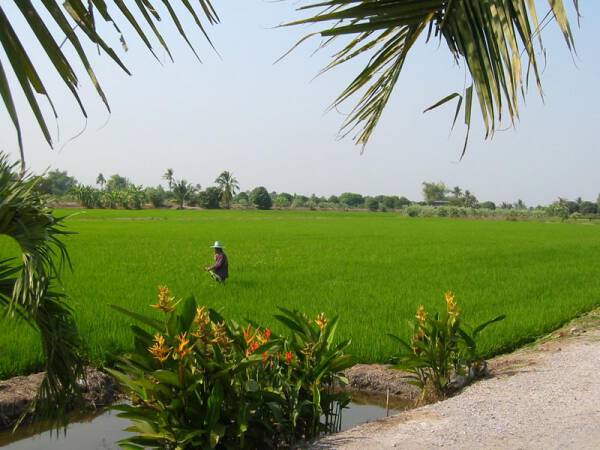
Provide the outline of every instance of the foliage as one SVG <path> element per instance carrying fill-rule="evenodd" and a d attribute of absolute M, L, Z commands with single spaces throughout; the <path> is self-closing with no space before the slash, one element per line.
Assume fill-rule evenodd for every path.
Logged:
<path fill-rule="evenodd" d="M 162 178 L 167 181 L 169 190 L 170 191 L 172 190 L 174 182 L 174 171 L 172 168 L 168 168 L 163 175 Z"/>
<path fill-rule="evenodd" d="M 206 209 L 218 209 L 220 205 L 219 201 L 221 197 L 221 193 L 219 189 L 215 187 L 210 187 L 205 190 L 199 193 L 198 200 L 199 205 Z"/>
<path fill-rule="evenodd" d="M 185 449 L 200 448 L 268 448 L 293 446 L 296 441 L 313 438 L 339 424 L 339 413 L 349 400 L 348 394 L 334 392 L 334 385 L 345 382 L 342 371 L 353 364 L 351 357 L 343 353 L 349 342 L 333 344 L 338 318 L 329 321 L 322 313 L 314 321 L 302 314 L 283 309 L 277 319 L 287 327 L 288 336 L 274 336 L 269 328 L 263 329 L 251 323 L 244 327 L 205 307 L 198 307 L 193 297 L 177 302 L 166 287 L 159 287 L 159 301 L 153 306 L 163 312 L 162 321 L 115 307 L 153 330 L 151 334 L 137 326 L 131 327 L 135 337 L 135 351 L 120 358 L 116 370 L 109 370 L 132 395 L 133 405 L 119 406 L 120 416 L 134 420 L 134 425 L 128 429 L 137 434 L 120 442 L 133 448 L 152 447 Z"/>
<path fill-rule="evenodd" d="M 291 206 L 293 197 L 289 194 L 281 193 L 276 197 L 275 202 L 275 206 L 280 207 L 278 208 L 283 208 Z"/>
<path fill-rule="evenodd" d="M 19 35 L 32 35 L 51 63 L 51 70 L 60 77 L 75 99 L 83 115 L 88 116 L 78 93 L 79 80 L 72 63 L 78 61 L 83 66 L 98 94 L 109 110 L 108 102 L 87 56 L 86 44 L 88 40 L 94 50 L 103 52 L 126 73 L 130 73 L 117 54 L 107 43 L 114 37 L 120 39 L 123 48 L 127 49 L 125 38 L 121 30 L 126 29 L 125 23 L 129 24 L 154 57 L 158 60 L 148 36 L 136 19 L 136 12 L 142 16 L 160 44 L 171 58 L 171 54 L 166 42 L 156 26 L 161 20 L 160 14 L 149 1 L 137 1 L 134 8 L 121 1 L 91 0 L 87 2 L 76 0 L 66 0 L 62 3 L 50 1 L 34 2 L 22 0 L 13 0 L 14 4 L 26 20 L 26 25 L 16 29 L 0 6 L 0 40 L 11 68 L 47 142 L 52 147 L 52 139 L 44 116 L 36 98 L 36 93 L 46 96 L 56 117 L 57 113 L 36 67 L 42 65 L 29 58 L 34 55 L 24 47 Z M 21 153 L 22 171 L 24 166 L 23 139 L 16 106 L 13 97 L 13 81 L 6 76 L 3 60 L 0 64 L 0 93 L 9 116 L 16 129 Z M 209 0 L 199 0 L 199 6 L 194 7 L 191 2 L 183 1 L 181 11 L 187 11 L 201 32 L 207 36 L 196 10 L 200 10 L 212 25 L 219 20 Z M 164 1 L 166 9 L 180 35 L 196 54 L 179 20 L 188 14 L 176 14 L 174 6 L 180 2 Z M 51 32 L 56 32 L 64 42 L 59 44 Z M 96 26 L 100 20 L 112 26 Z M 117 10 L 121 15 L 114 15 Z M 115 35 L 108 34 L 116 31 Z"/>
<path fill-rule="evenodd" d="M 375 198 L 369 197 L 365 202 L 365 204 L 366 208 L 370 211 L 378 211 L 379 209 L 379 203 Z"/>
<path fill-rule="evenodd" d="M 101 173 L 99 173 L 96 179 L 96 185 L 97 183 L 100 187 L 100 189 L 103 189 L 106 183 L 106 180 L 103 174 Z"/>
<path fill-rule="evenodd" d="M 270 195 L 265 187 L 259 186 L 252 191 L 250 197 L 251 202 L 256 208 L 266 210 L 271 209 L 272 205 L 272 200 Z"/>
<path fill-rule="evenodd" d="M 167 199 L 167 194 L 162 186 L 158 185 L 158 186 L 154 188 L 150 187 L 145 190 L 146 197 L 151 203 L 154 208 L 160 208 L 164 207 Z"/>
<path fill-rule="evenodd" d="M 495 210 L 496 208 L 496 206 L 494 202 L 490 201 L 484 201 L 479 204 L 479 207 L 484 209 Z"/>
<path fill-rule="evenodd" d="M 506 316 L 500 315 L 472 329 L 465 327 L 462 323 L 461 313 L 453 293 L 445 293 L 446 309 L 441 314 L 437 312 L 431 317 L 422 305 L 418 308 L 413 326 L 413 334 L 409 343 L 396 335 L 389 335 L 402 346 L 401 354 L 394 359 L 397 367 L 410 373 L 409 379 L 422 390 L 422 399 L 437 399 L 444 398 L 450 392 L 452 379 L 462 375 L 472 377 L 480 375 L 484 368 L 484 362 L 477 349 L 477 338 L 480 332 L 493 323 L 503 320 Z"/>
<path fill-rule="evenodd" d="M 423 196 L 425 200 L 429 205 L 435 202 L 444 200 L 446 195 L 449 191 L 445 184 L 442 182 L 422 182 L 423 189 L 422 187 Z"/>
<path fill-rule="evenodd" d="M 125 177 L 118 174 L 114 174 L 109 177 L 106 183 L 106 189 L 109 191 L 123 191 L 127 189 L 130 184 L 129 180 Z"/>
<path fill-rule="evenodd" d="M 43 193 L 55 196 L 63 196 L 73 189 L 77 185 L 77 181 L 75 178 L 68 175 L 67 171 L 51 170 L 38 181 L 38 189 Z"/>
<path fill-rule="evenodd" d="M 233 175 L 233 174 L 227 171 L 223 171 L 215 181 L 217 183 L 220 194 L 220 199 L 222 202 L 225 209 L 229 209 L 232 201 L 236 194 L 239 190 L 239 185 L 237 179 Z"/>
<path fill-rule="evenodd" d="M 178 209 L 183 209 L 186 203 L 190 198 L 196 191 L 196 188 L 189 183 L 184 179 L 177 181 L 174 180 L 172 186 L 172 193 L 178 205 Z"/>
<path fill-rule="evenodd" d="M 339 202 L 346 205 L 350 207 L 360 207 L 364 205 L 364 198 L 361 194 L 345 192 L 339 196 Z"/>
<path fill-rule="evenodd" d="M 32 408 L 41 416 L 64 418 L 67 403 L 72 396 L 80 391 L 77 381 L 83 376 L 82 342 L 64 295 L 56 290 L 63 265 L 70 262 L 66 248 L 61 238 L 68 233 L 63 229 L 63 218 L 56 218 L 45 204 L 45 199 L 37 188 L 38 179 L 25 174 L 17 175 L 15 171 L 16 164 L 10 164 L 6 156 L 0 152 L 0 234 L 13 239 L 19 245 L 19 258 L 0 258 L 0 305 L 3 310 L 4 330 L 9 321 L 24 320 L 39 333 L 43 352 L 45 375 L 39 388 L 36 399 Z M 17 347 L 19 352 L 23 351 L 19 340 L 13 340 L 10 345 Z"/>
<path fill-rule="evenodd" d="M 529 74 L 533 74 L 541 96 L 540 72 L 536 52 L 542 50 L 541 30 L 553 19 L 557 22 L 571 51 L 575 48 L 567 15 L 562 1 L 549 1 L 550 11 L 539 23 L 535 1 L 517 0 L 462 0 L 458 1 L 438 0 L 417 2 L 406 0 L 332 0 L 326 3 L 311 1 L 302 2 L 299 9 L 310 14 L 317 8 L 317 13 L 287 25 L 322 24 L 324 28 L 311 35 L 319 35 L 325 40 L 321 48 L 339 40 L 334 38 L 348 38 L 348 44 L 333 55 L 333 59 L 324 72 L 368 53 L 372 54 L 366 66 L 342 92 L 332 105 L 332 109 L 359 94 L 359 100 L 343 124 L 341 134 L 346 135 L 358 129 L 354 138 L 359 145 L 366 145 L 378 122 L 402 71 L 405 62 L 415 43 L 425 32 L 428 40 L 444 41 L 455 61 L 467 69 L 467 78 L 464 91 L 452 93 L 425 111 L 430 110 L 456 99 L 455 123 L 462 108 L 468 136 L 471 124 L 473 97 L 477 97 L 486 131 L 486 138 L 492 135 L 506 112 L 512 124 L 519 116 L 519 93 L 524 93 L 529 81 Z M 573 1 L 578 14 L 578 0 Z M 523 67 L 528 68 L 523 76 Z"/>
<path fill-rule="evenodd" d="M 146 199 L 146 191 L 140 186 L 136 186 L 128 183 L 124 189 L 109 189 L 103 190 L 97 189 L 91 186 L 79 185 L 72 189 L 71 194 L 76 198 L 80 205 L 88 209 L 99 208 L 104 208 L 115 209 L 119 207 L 126 209 L 140 209 L 144 206 Z"/>

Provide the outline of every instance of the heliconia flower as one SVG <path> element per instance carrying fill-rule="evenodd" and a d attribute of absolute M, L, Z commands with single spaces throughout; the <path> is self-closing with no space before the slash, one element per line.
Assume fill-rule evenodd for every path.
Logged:
<path fill-rule="evenodd" d="M 459 316 L 459 311 L 457 303 L 455 300 L 454 294 L 450 291 L 449 291 L 445 293 L 445 298 L 447 305 L 447 310 L 449 314 L 455 318 Z"/>
<path fill-rule="evenodd" d="M 416 317 L 418 321 L 422 324 L 425 323 L 425 322 L 427 318 L 427 313 L 423 305 L 421 305 L 417 310 Z"/>
<path fill-rule="evenodd" d="M 246 343 L 248 345 L 253 341 L 255 337 L 255 333 L 254 332 L 251 324 L 248 324 L 247 328 L 243 331 L 243 336 Z"/>
<path fill-rule="evenodd" d="M 210 317 L 209 317 L 207 308 L 204 306 L 200 307 L 197 307 L 194 322 L 198 327 L 201 327 L 209 324 L 210 322 Z"/>
<path fill-rule="evenodd" d="M 154 344 L 147 349 L 152 355 L 156 359 L 160 362 L 163 363 L 167 360 L 172 349 L 166 345 L 164 336 L 160 334 L 156 334 L 154 338 Z"/>
<path fill-rule="evenodd" d="M 262 363 L 265 364 L 268 362 L 269 358 L 269 352 L 267 351 L 265 351 L 262 356 Z"/>
<path fill-rule="evenodd" d="M 290 364 L 293 360 L 294 359 L 294 355 L 293 352 L 289 351 L 287 351 L 285 357 L 286 363 Z"/>
<path fill-rule="evenodd" d="M 187 333 L 183 333 L 177 336 L 177 340 L 179 341 L 179 344 L 176 350 L 177 353 L 182 360 L 187 354 L 191 352 L 191 347 L 187 347 L 190 341 L 187 337 Z"/>
<path fill-rule="evenodd" d="M 166 286 L 159 286 L 158 302 L 151 306 L 162 311 L 166 313 L 172 312 L 175 308 L 178 302 L 175 302 L 175 297 L 171 295 L 170 289 Z"/>
<path fill-rule="evenodd" d="M 271 331 L 270 328 L 266 328 L 265 331 L 264 336 L 265 334 L 266 339 L 269 340 L 271 335 Z"/>
<path fill-rule="evenodd" d="M 226 329 L 225 323 L 222 322 L 217 324 L 212 324 L 212 338 L 211 342 L 219 345 L 222 347 L 228 347 L 233 341 L 230 339 Z"/>
<path fill-rule="evenodd" d="M 323 331 L 328 322 L 327 318 L 326 318 L 324 313 L 320 313 L 315 321 L 316 325 L 317 324 L 321 331 Z"/>

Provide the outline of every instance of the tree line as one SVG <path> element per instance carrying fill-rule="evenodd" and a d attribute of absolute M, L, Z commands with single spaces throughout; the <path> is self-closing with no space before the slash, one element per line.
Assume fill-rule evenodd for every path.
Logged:
<path fill-rule="evenodd" d="M 600 194 L 595 202 L 579 198 L 572 200 L 561 198 L 549 205 L 527 206 L 520 198 L 515 202 L 503 202 L 481 201 L 470 190 L 455 186 L 451 189 L 442 182 L 422 182 L 423 201 L 411 201 L 406 196 L 390 195 L 366 196 L 358 193 L 346 192 L 339 195 L 322 196 L 270 191 L 262 185 L 251 190 L 241 191 L 236 177 L 230 171 L 224 171 L 214 180 L 214 184 L 203 189 L 200 184 L 194 184 L 182 178 L 176 178 L 173 169 L 167 169 L 162 176 L 167 186 L 145 187 L 134 183 L 124 176 L 117 174 L 106 177 L 101 173 L 96 177 L 96 186 L 81 184 L 65 171 L 51 170 L 39 180 L 38 186 L 41 191 L 62 201 L 75 200 L 82 206 L 88 208 L 113 208 L 140 209 L 146 206 L 157 208 L 168 207 L 200 207 L 206 209 L 252 208 L 263 209 L 282 208 L 319 209 L 366 209 L 372 211 L 405 210 L 407 215 L 423 216 L 495 215 L 490 211 L 502 213 L 509 211 L 513 214 L 535 211 L 539 214 L 562 217 L 598 215 L 600 211 Z"/>

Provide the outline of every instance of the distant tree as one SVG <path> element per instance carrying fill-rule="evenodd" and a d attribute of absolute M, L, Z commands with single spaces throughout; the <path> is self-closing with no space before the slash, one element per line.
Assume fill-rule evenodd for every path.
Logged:
<path fill-rule="evenodd" d="M 106 183 L 106 189 L 109 191 L 122 191 L 126 189 L 130 183 L 128 179 L 118 174 L 115 174 L 110 176 Z"/>
<path fill-rule="evenodd" d="M 378 211 L 379 209 L 379 203 L 376 198 L 370 197 L 365 201 L 365 204 L 366 208 L 370 211 Z"/>
<path fill-rule="evenodd" d="M 514 206 L 510 203 L 506 202 L 501 202 L 500 207 L 502 209 L 512 209 L 513 207 Z"/>
<path fill-rule="evenodd" d="M 462 197 L 462 190 L 459 186 L 455 186 L 452 190 L 451 192 L 453 196 L 453 197 L 458 198 Z"/>
<path fill-rule="evenodd" d="M 496 208 L 496 206 L 494 202 L 490 201 L 487 201 L 480 203 L 479 206 L 481 208 L 493 210 L 497 209 Z"/>
<path fill-rule="evenodd" d="M 215 182 L 218 186 L 219 191 L 220 195 L 220 199 L 223 205 L 228 210 L 234 197 L 239 190 L 239 185 L 237 180 L 232 173 L 227 171 L 223 171 L 216 179 Z"/>
<path fill-rule="evenodd" d="M 582 201 L 580 205 L 579 206 L 579 212 L 582 214 L 597 214 L 598 212 L 598 205 L 595 203 L 588 201 Z"/>
<path fill-rule="evenodd" d="M 106 183 L 106 180 L 103 174 L 101 173 L 99 173 L 96 179 L 96 184 L 100 186 L 100 189 L 103 189 Z"/>
<path fill-rule="evenodd" d="M 251 202 L 259 209 L 263 209 L 266 210 L 272 208 L 272 200 L 270 195 L 266 188 L 261 186 L 254 189 L 251 194 L 250 197 Z"/>
<path fill-rule="evenodd" d="M 598 194 L 597 200 L 596 202 L 598 206 L 598 210 L 600 213 L 600 194 Z"/>
<path fill-rule="evenodd" d="M 441 201 L 445 199 L 445 195 L 447 194 L 448 190 L 446 186 L 443 182 L 422 182 L 423 187 L 422 190 L 424 198 L 427 204 L 431 204 L 437 201 Z"/>
<path fill-rule="evenodd" d="M 172 190 L 174 181 L 174 173 L 173 169 L 170 168 L 169 167 L 163 175 L 162 178 L 166 180 L 168 183 L 169 190 Z"/>
<path fill-rule="evenodd" d="M 172 179 L 172 192 L 175 199 L 178 205 L 178 209 L 183 209 L 186 203 L 195 192 L 195 188 L 192 184 L 187 182 L 187 181 L 183 179 L 178 181 Z"/>
<path fill-rule="evenodd" d="M 249 193 L 246 191 L 242 191 L 235 196 L 234 201 L 235 203 L 246 206 L 249 202 Z"/>
<path fill-rule="evenodd" d="M 291 206 L 293 200 L 293 196 L 291 194 L 283 192 L 283 193 L 278 194 L 275 200 L 274 204 L 278 207 L 287 207 Z"/>
<path fill-rule="evenodd" d="M 339 204 L 340 201 L 338 197 L 334 195 L 332 195 L 328 198 L 328 202 L 331 203 L 335 204 Z"/>
<path fill-rule="evenodd" d="M 339 199 L 340 203 L 342 203 L 351 207 L 360 207 L 364 205 L 364 198 L 361 194 L 345 192 L 340 195 Z"/>
<path fill-rule="evenodd" d="M 382 198 L 380 202 L 382 206 L 386 208 L 387 209 L 394 209 L 398 199 L 398 197 L 394 196 L 382 196 Z"/>
<path fill-rule="evenodd" d="M 76 179 L 68 175 L 67 171 L 53 170 L 47 173 L 37 184 L 38 189 L 43 193 L 56 196 L 63 196 L 73 189 L 78 184 Z"/>
<path fill-rule="evenodd" d="M 527 208 L 524 202 L 520 199 L 518 199 L 514 206 L 515 206 L 515 209 L 522 210 Z"/>
<path fill-rule="evenodd" d="M 198 202 L 200 206 L 206 209 L 218 209 L 220 206 L 221 192 L 219 188 L 215 187 L 209 187 L 202 191 L 198 195 Z"/>
<path fill-rule="evenodd" d="M 164 189 L 160 184 L 156 188 L 150 187 L 146 188 L 145 193 L 146 191 L 146 196 L 153 206 L 155 208 L 160 208 L 165 206 L 167 195 Z"/>
<path fill-rule="evenodd" d="M 395 209 L 399 209 L 410 205 L 411 203 L 409 199 L 403 196 L 400 196 L 396 201 L 394 207 Z"/>
<path fill-rule="evenodd" d="M 469 190 L 465 190 L 464 197 L 464 206 L 467 207 L 476 208 L 478 205 L 478 201 L 476 197 Z"/>

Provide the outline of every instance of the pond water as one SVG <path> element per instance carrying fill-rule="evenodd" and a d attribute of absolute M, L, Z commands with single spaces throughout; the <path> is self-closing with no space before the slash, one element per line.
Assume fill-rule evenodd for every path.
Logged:
<path fill-rule="evenodd" d="M 40 427 L 26 426 L 21 428 L 15 433 L 6 432 L 0 433 L 0 447 L 7 450 L 69 450 L 118 449 L 117 441 L 126 437 L 131 434 L 122 430 L 128 426 L 127 420 L 117 418 L 117 411 L 103 410 L 94 414 L 74 415 L 68 427 L 67 432 L 45 431 L 39 432 Z M 343 411 L 342 420 L 342 431 L 362 423 L 386 417 L 388 411 L 385 406 L 385 397 L 362 396 L 353 396 L 355 401 L 349 405 L 349 408 Z M 405 402 L 392 401 L 390 403 L 389 416 L 409 407 Z"/>

